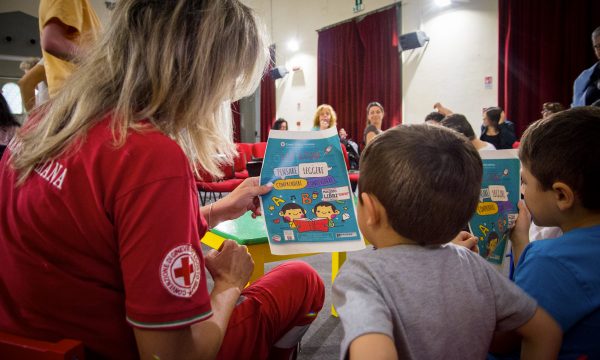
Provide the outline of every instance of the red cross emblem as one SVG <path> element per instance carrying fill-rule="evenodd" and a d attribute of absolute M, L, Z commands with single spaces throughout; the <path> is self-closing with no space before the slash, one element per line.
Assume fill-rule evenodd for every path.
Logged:
<path fill-rule="evenodd" d="M 194 268 L 192 263 L 191 265 L 189 261 L 190 259 L 189 257 L 185 257 L 181 259 L 181 267 L 173 270 L 176 278 L 180 278 L 183 277 L 184 282 L 185 286 L 190 286 L 190 274 L 194 273 Z"/>

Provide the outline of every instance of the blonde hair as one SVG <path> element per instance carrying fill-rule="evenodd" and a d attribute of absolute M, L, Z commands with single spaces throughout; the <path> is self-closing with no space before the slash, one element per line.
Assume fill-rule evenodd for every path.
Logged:
<path fill-rule="evenodd" d="M 329 128 L 337 126 L 336 125 L 337 117 L 336 113 L 331 105 L 327 104 L 322 104 L 317 107 L 314 117 L 313 122 L 313 126 L 317 128 L 321 127 L 320 126 L 320 121 L 319 116 L 321 111 L 325 109 L 329 111 L 331 115 L 331 120 L 329 126 Z"/>
<path fill-rule="evenodd" d="M 250 9 L 236 0 L 180 0 L 168 1 L 146 0 L 120 0 L 114 12 L 110 27 L 79 68 L 70 78 L 57 96 L 41 109 L 42 117 L 37 125 L 21 133 L 12 158 L 13 165 L 19 173 L 19 182 L 24 181 L 37 164 L 41 164 L 64 153 L 75 140 L 83 137 L 91 127 L 109 113 L 114 114 L 111 124 L 116 145 L 123 146 L 128 129 L 141 130 L 140 121 L 146 119 L 162 132 L 176 141 L 182 147 L 196 173 L 200 168 L 214 175 L 221 175 L 219 167 L 223 162 L 232 163 L 235 149 L 232 139 L 229 102 L 251 94 L 257 86 L 264 71 L 269 54 L 264 29 Z M 225 156 L 215 158 L 216 152 Z"/>

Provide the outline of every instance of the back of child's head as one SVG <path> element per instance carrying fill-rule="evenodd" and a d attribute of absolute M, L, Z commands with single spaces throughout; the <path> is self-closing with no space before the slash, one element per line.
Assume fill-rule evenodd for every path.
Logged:
<path fill-rule="evenodd" d="M 445 117 L 441 122 L 442 126 L 452 129 L 466 136 L 469 140 L 473 140 L 476 136 L 472 127 L 465 116 L 461 114 L 452 114 Z"/>
<path fill-rule="evenodd" d="M 503 111 L 501 108 L 497 107 L 490 107 L 485 110 L 485 114 L 492 124 L 494 126 L 498 126 Z"/>
<path fill-rule="evenodd" d="M 424 122 L 432 121 L 437 123 L 441 122 L 444 118 L 444 116 L 442 113 L 435 111 L 437 112 L 432 112 L 425 116 Z"/>
<path fill-rule="evenodd" d="M 360 161 L 359 191 L 374 195 L 386 210 L 389 223 L 396 233 L 421 245 L 443 244 L 451 240 L 465 225 L 474 212 L 479 198 L 482 175 L 482 162 L 478 153 L 468 139 L 447 128 L 432 126 L 422 124 L 409 126 L 401 125 L 389 130 L 376 137 L 365 149 Z"/>
<path fill-rule="evenodd" d="M 584 208 L 594 210 L 600 210 L 600 192 L 596 189 L 600 183 L 600 168 L 599 164 L 600 154 L 600 109 L 595 107 L 578 107 L 565 110 L 533 123 L 527 129 L 523 135 L 520 145 L 519 156 L 523 164 L 538 181 L 543 190 L 549 190 L 555 182 L 562 182 L 569 185 L 581 202 Z"/>

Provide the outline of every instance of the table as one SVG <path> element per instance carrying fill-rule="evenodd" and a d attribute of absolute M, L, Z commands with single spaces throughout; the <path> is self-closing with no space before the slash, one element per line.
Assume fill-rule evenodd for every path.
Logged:
<path fill-rule="evenodd" d="M 218 249 L 226 238 L 236 241 L 239 245 L 246 245 L 255 265 L 250 281 L 254 281 L 264 274 L 264 267 L 265 263 L 314 255 L 314 253 L 289 255 L 272 255 L 269 247 L 265 222 L 263 217 L 252 218 L 251 212 L 247 212 L 238 219 L 223 222 L 214 228 L 208 231 L 201 240 L 202 243 L 214 249 Z M 332 271 L 331 280 L 332 284 L 340 269 L 346 259 L 346 252 L 334 252 L 332 255 Z M 332 304 L 331 315 L 338 316 Z"/>

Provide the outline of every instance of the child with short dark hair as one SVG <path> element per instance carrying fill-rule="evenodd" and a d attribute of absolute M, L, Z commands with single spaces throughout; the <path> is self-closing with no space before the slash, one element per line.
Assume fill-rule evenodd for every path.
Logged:
<path fill-rule="evenodd" d="M 355 256 L 344 265 L 333 286 L 333 300 L 344 327 L 344 338 L 341 345 L 341 358 L 365 358 L 480 359 L 486 357 L 495 330 L 516 330 L 523 338 L 523 357 L 553 358 L 558 352 L 561 336 L 558 326 L 530 297 L 504 277 L 481 257 L 463 247 L 448 243 L 455 237 L 474 212 L 478 201 L 482 176 L 482 162 L 477 152 L 467 139 L 446 128 L 423 125 L 394 127 L 379 136 L 363 151 L 359 184 L 358 221 L 362 233 L 377 249 Z"/>
<path fill-rule="evenodd" d="M 520 203 L 520 213 L 511 237 L 515 259 L 518 263 L 515 272 L 515 282 L 530 295 L 557 320 L 564 333 L 564 340 L 560 353 L 560 358 L 595 359 L 600 358 L 600 342 L 598 338 L 600 327 L 600 195 L 598 188 L 600 181 L 600 144 L 600 109 L 592 107 L 577 107 L 554 114 L 531 125 L 523 135 L 519 153 L 522 164 L 522 180 L 525 206 Z M 558 226 L 565 233 L 561 237 L 529 243 L 528 233 L 531 216 L 537 226 Z"/>

